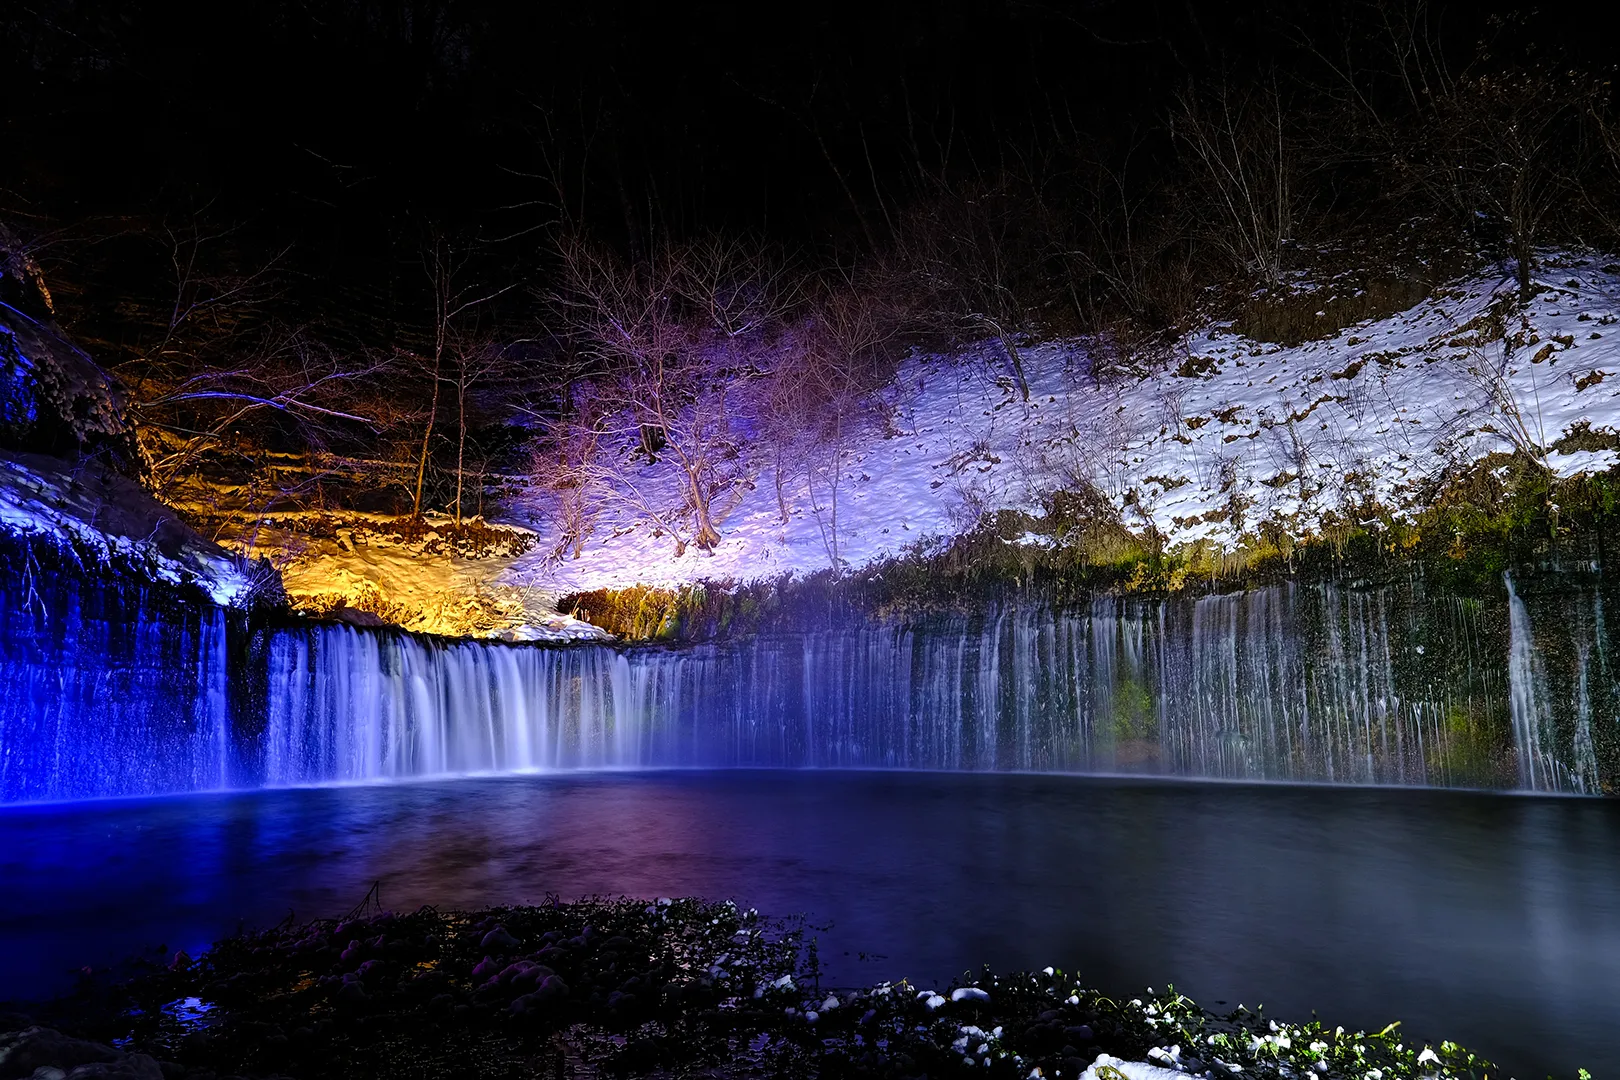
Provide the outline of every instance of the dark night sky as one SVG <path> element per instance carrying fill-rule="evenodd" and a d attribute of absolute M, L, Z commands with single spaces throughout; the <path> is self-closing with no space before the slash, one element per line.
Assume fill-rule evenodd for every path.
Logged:
<path fill-rule="evenodd" d="M 0 13 L 0 209 L 55 227 L 88 221 L 169 220 L 205 209 L 211 219 L 245 225 L 234 237 L 245 263 L 292 244 L 306 277 L 369 286 L 418 246 L 425 224 L 519 239 L 500 250 L 513 266 L 535 257 L 539 226 L 558 217 L 558 185 L 572 219 L 621 245 L 638 243 L 650 229 L 676 234 L 714 227 L 763 231 L 799 247 L 858 241 L 857 213 L 880 214 L 877 190 L 902 199 L 917 165 L 988 169 L 1058 129 L 1103 149 L 1145 138 L 1146 154 L 1164 146 L 1161 118 L 1171 96 L 1189 81 L 1214 75 L 1308 77 L 1312 65 L 1297 36 L 1332 42 L 1343 26 L 1370 33 L 1371 3 L 1243 3 L 1236 0 L 883 0 L 785 6 L 657 3 L 501 4 L 486 0 L 246 0 L 240 3 L 33 0 Z M 1563 8 L 1507 47 L 1603 48 Z M 1488 31 L 1480 5 L 1459 3 L 1440 20 L 1448 46 L 1463 58 Z"/>
<path fill-rule="evenodd" d="M 11 10 L 4 32 L 5 186 L 44 205 L 119 212 L 144 200 L 222 197 L 240 211 L 332 221 L 407 210 L 441 219 L 480 216 L 546 194 L 544 184 L 512 174 L 539 170 L 548 143 L 588 217 L 622 229 L 626 204 L 641 218 L 654 199 L 672 228 L 722 223 L 793 232 L 835 226 L 848 202 L 825 157 L 834 157 L 860 199 L 900 169 L 906 144 L 952 143 L 955 162 L 992 155 L 1054 121 L 1108 138 L 1152 122 L 1170 92 L 1200 72 L 1291 64 L 1290 23 L 1330 25 L 1347 6 L 1156 0 L 820 3 L 779 10 L 732 4 L 495 4 L 486 0 L 170 2 L 120 5 L 45 0 Z M 1475 37 L 1474 5 L 1463 5 L 1458 39 Z"/>

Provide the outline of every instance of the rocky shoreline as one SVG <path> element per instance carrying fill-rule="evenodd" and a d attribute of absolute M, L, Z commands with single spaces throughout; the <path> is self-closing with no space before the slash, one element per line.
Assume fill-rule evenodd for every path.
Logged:
<path fill-rule="evenodd" d="M 118 974 L 88 972 L 77 994 L 33 1010 L 34 1016 L 0 1012 L 0 1080 L 223 1080 L 234 1077 L 459 1078 L 645 1076 L 1009 1077 L 1019 1080 L 1172 1080 L 1177 1076 L 1353 1077 L 1357 1080 L 1496 1075 L 1493 1065 L 1453 1045 L 1406 1044 L 1396 1024 L 1378 1034 L 1276 1022 L 1253 1011 L 1211 1014 L 1172 990 L 1117 1002 L 1058 970 L 967 978 L 939 988 L 896 982 L 855 989 L 822 986 L 814 939 L 800 923 L 768 919 L 732 904 L 685 899 L 553 901 L 544 905 L 465 912 L 423 908 L 405 915 L 365 906 L 345 918 L 286 924 L 222 940 L 201 957 L 138 962 Z"/>

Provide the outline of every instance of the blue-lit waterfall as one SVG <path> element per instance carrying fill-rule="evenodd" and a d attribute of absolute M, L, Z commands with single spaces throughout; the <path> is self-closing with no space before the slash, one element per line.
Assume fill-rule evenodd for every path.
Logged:
<path fill-rule="evenodd" d="M 354 781 L 476 772 L 605 767 L 754 766 L 1037 770 L 1600 791 L 1620 740 L 1620 679 L 1610 663 L 1601 579 L 1593 572 L 1560 576 L 1557 590 L 1507 579 L 1504 598 L 1481 601 L 1429 595 L 1417 580 L 1371 588 L 1292 584 L 1199 599 L 1101 598 L 1074 608 L 1027 596 L 973 611 L 685 647 L 533 646 L 440 641 L 328 623 L 249 629 L 204 606 L 155 605 L 134 592 L 90 603 L 77 591 L 48 603 L 8 585 L 0 664 L 0 801 Z"/>
<path fill-rule="evenodd" d="M 1321 781 L 1512 786 L 1514 765 L 1475 730 L 1510 689 L 1484 658 L 1478 607 L 1451 600 L 1414 627 L 1391 623 L 1418 614 L 1392 594 L 1319 587 L 1271 589 L 1188 602 L 1132 602 L 1106 596 L 1075 612 L 1035 602 L 999 606 L 974 617 L 953 616 L 675 649 L 531 648 L 436 643 L 333 626 L 281 632 L 270 643 L 263 778 L 274 784 L 524 769 L 728 765 L 1129 772 Z"/>
<path fill-rule="evenodd" d="M 0 574 L 0 802 L 224 788 L 236 783 L 226 612 L 202 602 L 184 603 L 167 593 L 133 582 L 96 582 L 68 573 L 32 566 L 24 576 Z"/>

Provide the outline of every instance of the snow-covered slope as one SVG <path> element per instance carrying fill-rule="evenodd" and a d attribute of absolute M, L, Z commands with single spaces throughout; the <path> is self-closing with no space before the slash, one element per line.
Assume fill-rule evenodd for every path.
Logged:
<path fill-rule="evenodd" d="M 1013 508 L 1039 518 L 1054 492 L 1091 487 L 1110 499 L 1127 528 L 1159 531 L 1170 548 L 1199 543 L 1230 550 L 1265 522 L 1304 538 L 1331 521 L 1416 513 L 1444 479 L 1498 453 L 1524 449 L 1561 476 L 1607 471 L 1619 463 L 1620 416 L 1620 269 L 1589 258 L 1548 259 L 1538 297 L 1521 307 L 1511 278 L 1480 277 L 1441 288 L 1410 310 L 1290 348 L 1248 340 L 1223 323 L 1186 338 L 1162 370 L 1132 380 L 1095 377 L 1084 342 L 1048 343 L 1021 350 L 1031 396 L 1023 399 L 1004 354 L 993 343 L 960 356 L 913 355 L 884 390 L 877 418 L 847 439 L 842 455 L 818 447 L 783 477 L 787 519 L 780 514 L 772 456 L 762 444 L 744 462 L 744 480 L 714 504 L 721 541 L 713 551 L 678 550 L 674 538 L 631 512 L 604 509 L 575 557 L 558 532 L 544 484 L 506 505 L 500 515 L 524 541 L 470 552 L 450 542 L 441 517 L 427 536 L 402 540 L 397 520 L 352 514 L 313 530 L 287 521 L 221 533 L 225 546 L 272 553 L 294 601 L 312 610 L 365 609 L 406 628 L 449 634 L 555 639 L 599 632 L 553 612 L 558 595 L 597 588 L 766 579 L 842 565 L 856 568 L 968 530 L 987 512 Z M 668 459 L 637 480 L 674 491 Z"/>
<path fill-rule="evenodd" d="M 176 585 L 197 585 L 220 605 L 242 604 L 251 598 L 255 577 L 225 550 L 201 538 L 136 484 L 88 464 L 75 467 L 56 459 L 30 454 L 0 453 L 0 529 L 16 535 L 39 537 L 141 569 L 155 581 Z"/>
<path fill-rule="evenodd" d="M 842 462 L 836 535 L 838 557 L 850 567 L 896 555 L 920 539 L 961 534 L 982 512 L 1014 507 L 1037 515 L 1050 492 L 1088 482 L 1110 498 L 1130 527 L 1157 527 L 1171 546 L 1200 541 L 1228 547 L 1267 518 L 1307 536 L 1331 515 L 1355 514 L 1371 502 L 1397 514 L 1418 509 L 1426 485 L 1451 471 L 1517 445 L 1532 446 L 1559 475 L 1606 471 L 1620 462 L 1612 448 L 1560 453 L 1551 446 L 1583 424 L 1599 435 L 1620 432 L 1620 274 L 1594 259 L 1549 259 L 1538 297 L 1519 313 L 1511 278 L 1481 277 L 1441 289 L 1409 311 L 1294 347 L 1253 342 L 1218 324 L 1186 340 L 1168 370 L 1124 384 L 1094 378 L 1082 343 L 1051 343 L 1022 350 L 1032 396 L 1024 402 L 1000 353 L 987 346 L 980 355 L 911 358 L 884 395 L 889 418 L 854 439 Z M 709 554 L 692 548 L 677 556 L 673 539 L 629 515 L 600 521 L 577 559 L 551 557 L 559 542 L 536 507 L 516 507 L 541 533 L 541 543 L 498 573 L 500 581 L 557 591 L 708 580 L 745 580 L 816 571 L 832 564 L 832 524 L 826 472 L 812 490 L 801 473 L 788 480 L 789 519 L 780 520 L 771 468 L 762 462 L 733 505 L 720 507 L 721 543 Z"/>
<path fill-rule="evenodd" d="M 376 621 L 423 633 L 530 641 L 602 640 L 609 636 L 599 628 L 554 611 L 555 593 L 532 587 L 527 575 L 513 573 L 514 562 L 536 539 L 528 530 L 508 525 L 489 528 L 478 520 L 459 530 L 446 515 L 429 513 L 417 529 L 389 515 L 357 512 L 283 511 L 249 523 L 233 522 L 221 528 L 216 539 L 230 549 L 266 556 L 279 568 L 288 600 L 300 610 L 357 621 Z"/>

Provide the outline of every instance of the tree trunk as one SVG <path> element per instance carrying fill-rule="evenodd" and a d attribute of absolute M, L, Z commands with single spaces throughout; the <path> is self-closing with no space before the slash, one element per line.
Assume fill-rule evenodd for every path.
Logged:
<path fill-rule="evenodd" d="M 459 527 L 461 523 L 462 502 L 463 494 L 465 432 L 465 394 L 466 384 L 463 376 L 457 384 L 458 424 L 458 447 L 456 471 L 457 475 L 455 506 L 455 523 Z"/>
<path fill-rule="evenodd" d="M 841 470 L 843 446 L 842 441 L 842 413 L 841 408 L 834 416 L 833 451 L 833 473 L 831 479 L 829 498 L 830 510 L 830 552 L 833 570 L 835 574 L 841 570 L 841 558 L 839 554 L 838 521 L 838 492 L 841 481 Z"/>
<path fill-rule="evenodd" d="M 1030 398 L 1030 393 L 1021 356 L 1012 337 L 1001 325 L 999 321 L 986 315 L 976 317 L 998 340 L 1007 354 L 1023 400 L 1027 402 Z"/>
<path fill-rule="evenodd" d="M 430 411 L 420 451 L 418 474 L 416 480 L 413 502 L 413 518 L 421 518 L 421 505 L 426 463 L 439 400 L 439 357 L 436 353 L 433 374 L 433 391 L 431 397 Z"/>
<path fill-rule="evenodd" d="M 708 495 L 703 489 L 701 478 L 688 471 L 689 490 L 693 505 L 697 526 L 693 542 L 702 550 L 709 551 L 721 541 L 721 535 L 714 526 L 710 513 L 710 500 Z"/>
<path fill-rule="evenodd" d="M 789 523 L 790 517 L 785 497 L 784 457 L 780 442 L 775 447 L 775 487 L 781 519 L 781 523 L 785 525 Z"/>
<path fill-rule="evenodd" d="M 1020 353 L 1010 336 L 1003 334 L 1001 338 L 1003 346 L 1011 358 L 1015 374 L 1022 397 L 1025 402 L 1030 401 L 1030 392 Z"/>
<path fill-rule="evenodd" d="M 1528 235 L 1528 230 L 1519 225 L 1515 230 L 1518 234 L 1515 239 L 1516 274 L 1520 293 L 1521 301 L 1527 301 L 1532 298 L 1533 248 Z"/>

